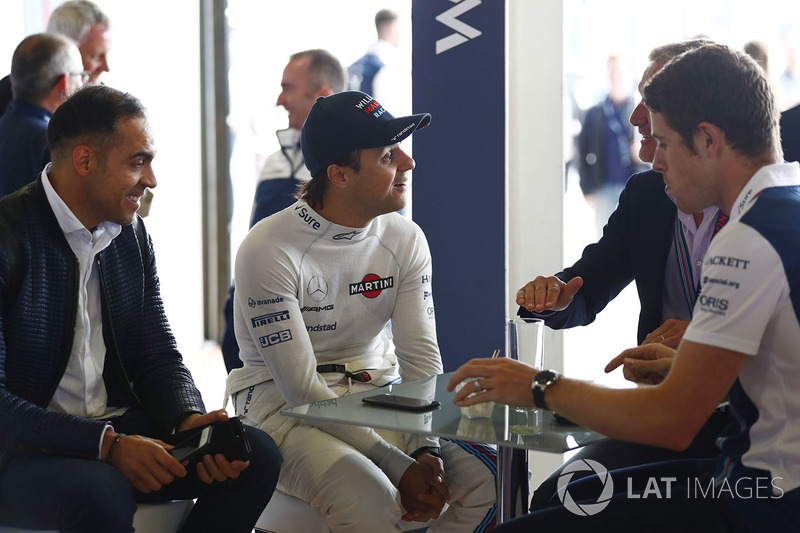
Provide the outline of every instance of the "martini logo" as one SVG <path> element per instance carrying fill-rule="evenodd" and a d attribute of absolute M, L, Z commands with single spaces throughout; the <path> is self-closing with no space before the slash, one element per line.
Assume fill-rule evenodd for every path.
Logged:
<path fill-rule="evenodd" d="M 349 285 L 349 295 L 363 294 L 367 298 L 377 298 L 384 289 L 393 288 L 393 276 L 382 278 L 375 274 L 371 273 L 365 276 L 361 282 L 353 283 Z"/>

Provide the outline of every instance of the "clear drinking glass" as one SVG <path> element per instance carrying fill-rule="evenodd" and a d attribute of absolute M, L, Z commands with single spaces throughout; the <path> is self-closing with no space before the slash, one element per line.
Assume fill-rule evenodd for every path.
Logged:
<path fill-rule="evenodd" d="M 543 369 L 543 343 L 544 323 L 542 319 L 515 318 L 507 320 L 507 356 L 525 363 L 539 370 Z M 532 408 L 513 407 L 509 409 L 509 431 L 519 434 L 534 434 L 542 431 L 542 413 L 540 409 Z"/>

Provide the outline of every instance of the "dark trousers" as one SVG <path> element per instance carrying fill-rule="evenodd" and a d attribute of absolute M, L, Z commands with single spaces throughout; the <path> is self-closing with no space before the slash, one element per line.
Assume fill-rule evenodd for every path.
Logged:
<path fill-rule="evenodd" d="M 698 459 L 715 458 L 720 452 L 715 440 L 732 419 L 727 412 L 714 412 L 688 449 L 680 452 L 658 447 L 609 439 L 596 442 L 585 446 L 566 463 L 547 478 L 534 492 L 530 506 L 532 512 L 550 507 L 560 503 L 557 494 L 557 483 L 563 470 L 576 461 L 590 459 L 598 462 L 609 471 L 635 466 L 682 459 Z M 576 472 L 572 477 L 573 482 L 588 473 L 584 472 Z"/>
<path fill-rule="evenodd" d="M 772 498 L 763 490 L 759 498 L 753 497 L 754 493 L 740 488 L 735 495 L 726 491 L 710 490 L 717 463 L 715 459 L 699 460 L 678 460 L 609 471 L 610 482 L 593 473 L 560 487 L 565 497 L 564 502 L 510 521 L 494 529 L 498 533 L 552 533 L 618 532 L 657 533 L 695 532 L 710 533 L 736 533 L 753 532 L 788 533 L 800 530 L 800 488 L 784 494 L 779 498 Z"/>
<path fill-rule="evenodd" d="M 0 524 L 35 529 L 57 529 L 63 532 L 133 532 L 132 523 L 137 503 L 149 503 L 198 498 L 182 530 L 186 532 L 250 532 L 271 497 L 276 485 L 282 460 L 279 450 L 270 436 L 255 428 L 244 427 L 252 452 L 250 466 L 236 479 L 206 484 L 193 475 L 177 479 L 157 492 L 145 494 L 135 490 L 126 477 L 114 467 L 100 461 L 47 455 L 15 455 L 0 472 Z M 141 417 L 127 413 L 112 422 L 117 432 L 160 437 L 145 428 L 147 422 Z"/>

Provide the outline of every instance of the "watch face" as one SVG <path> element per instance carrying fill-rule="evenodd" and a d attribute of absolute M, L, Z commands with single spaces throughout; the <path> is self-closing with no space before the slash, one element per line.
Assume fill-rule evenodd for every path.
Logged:
<path fill-rule="evenodd" d="M 558 374 L 556 372 L 549 370 L 539 371 L 535 376 L 534 381 L 538 384 L 544 385 L 558 378 Z"/>

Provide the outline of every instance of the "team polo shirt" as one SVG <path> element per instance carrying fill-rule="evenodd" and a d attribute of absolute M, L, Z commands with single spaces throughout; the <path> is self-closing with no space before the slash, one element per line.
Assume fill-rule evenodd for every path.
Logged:
<path fill-rule="evenodd" d="M 730 393 L 734 421 L 719 439 L 723 460 L 717 479 L 718 483 L 768 475 L 779 490 L 788 491 L 800 486 L 800 395 L 797 391 L 800 380 L 800 236 L 800 165 L 780 163 L 763 167 L 748 182 L 733 205 L 730 222 L 714 238 L 705 257 L 701 277 L 702 290 L 696 304 L 692 321 L 684 336 L 687 340 L 731 350 L 749 355 Z"/>

